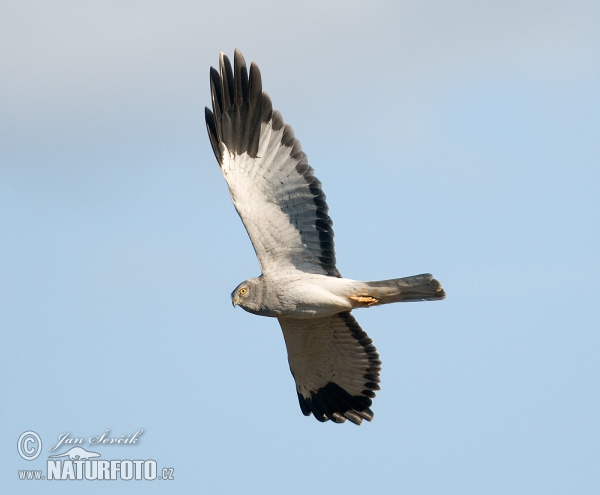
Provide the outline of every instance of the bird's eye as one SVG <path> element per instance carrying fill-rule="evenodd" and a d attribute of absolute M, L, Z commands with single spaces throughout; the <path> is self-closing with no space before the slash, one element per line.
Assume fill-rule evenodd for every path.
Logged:
<path fill-rule="evenodd" d="M 246 287 L 242 287 L 239 292 L 240 295 L 243 296 L 247 294 L 248 290 Z"/>

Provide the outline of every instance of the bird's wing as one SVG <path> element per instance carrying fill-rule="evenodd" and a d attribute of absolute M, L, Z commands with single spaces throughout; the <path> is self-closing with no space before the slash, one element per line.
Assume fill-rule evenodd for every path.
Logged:
<path fill-rule="evenodd" d="M 348 311 L 328 317 L 313 319 L 289 319 L 279 318 L 286 344 L 290 369 L 295 380 L 301 411 L 307 416 L 312 413 L 320 421 L 332 420 L 339 423 L 347 419 L 359 425 L 364 418 L 369 421 L 374 417 L 370 407 L 375 396 L 375 390 L 379 390 L 379 375 L 381 362 L 372 341 Z"/>
<path fill-rule="evenodd" d="M 258 68 L 253 62 L 248 73 L 243 56 L 236 50 L 234 58 L 235 72 L 228 58 L 222 52 L 220 58 L 220 72 L 211 67 L 212 111 L 206 107 L 205 114 L 208 132 L 212 147 L 227 182 L 233 203 L 245 226 L 254 247 L 263 273 L 293 268 L 306 272 L 341 277 L 336 267 L 332 225 L 321 183 L 315 176 L 290 126 L 285 124 L 279 112 L 273 111 L 270 99 L 262 90 L 261 76 Z"/>

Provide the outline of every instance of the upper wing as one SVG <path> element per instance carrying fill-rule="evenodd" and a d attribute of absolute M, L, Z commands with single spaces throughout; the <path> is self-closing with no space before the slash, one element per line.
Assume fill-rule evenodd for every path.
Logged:
<path fill-rule="evenodd" d="M 344 422 L 346 418 L 358 425 L 364 419 L 371 421 L 373 414 L 369 408 L 375 395 L 374 390 L 379 390 L 379 375 L 381 362 L 372 341 L 348 311 L 328 317 L 315 319 L 289 319 L 279 318 L 287 348 L 290 368 L 295 380 L 301 410 L 307 416 L 313 413 L 318 421 L 326 421 L 330 419 L 337 423 Z"/>
<path fill-rule="evenodd" d="M 270 99 L 262 90 L 261 77 L 258 67 L 252 63 L 248 74 L 243 56 L 236 49 L 234 58 L 235 75 L 228 57 L 220 53 L 220 73 L 211 67 L 212 111 L 206 107 L 205 114 L 208 132 L 213 150 L 228 184 L 233 203 L 245 226 L 255 249 L 263 273 L 293 267 L 306 272 L 340 276 L 336 266 L 332 225 L 321 183 L 315 176 L 290 126 L 285 124 L 279 112 L 273 111 Z"/>

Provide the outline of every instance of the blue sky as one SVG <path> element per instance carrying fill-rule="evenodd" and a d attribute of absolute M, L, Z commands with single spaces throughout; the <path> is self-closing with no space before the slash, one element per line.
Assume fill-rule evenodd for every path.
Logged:
<path fill-rule="evenodd" d="M 596 493 L 600 488 L 600 389 L 598 320 L 600 139 L 600 5 L 596 2 L 301 2 L 258 2 L 16 2 L 4 6 L 0 22 L 0 272 L 1 389 L 0 432 L 1 485 L 11 493 L 331 493 Z M 232 205 L 206 135 L 202 108 L 210 103 L 208 72 L 222 50 L 231 55 L 236 47 L 261 67 L 264 88 L 297 135 L 326 192 L 334 225 L 339 270 L 347 277 L 371 280 L 432 272 L 449 294 L 444 302 L 395 305 L 354 312 L 383 360 L 382 388 L 374 402 L 375 421 L 361 426 L 324 424 L 301 415 L 278 322 L 232 309 L 229 294 L 238 283 L 260 273 L 254 252 Z M 42 468 L 60 434 L 86 439 L 108 430 L 114 438 L 143 429 L 139 444 L 98 446 L 103 459 L 152 459 L 174 470 L 174 481 L 18 481 L 18 470 Z M 42 454 L 35 461 L 23 461 L 15 447 L 20 434 L 32 430 L 42 438 Z"/>

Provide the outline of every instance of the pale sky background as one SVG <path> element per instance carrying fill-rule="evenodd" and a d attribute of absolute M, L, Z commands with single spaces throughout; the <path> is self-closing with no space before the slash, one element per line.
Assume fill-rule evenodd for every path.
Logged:
<path fill-rule="evenodd" d="M 2 2 L 0 20 L 0 307 L 1 348 L 0 479 L 3 494 L 218 493 L 586 494 L 600 492 L 600 279 L 600 2 L 512 1 L 258 2 L 141 2 Z M 231 56 L 236 46 L 261 68 L 264 88 L 293 128 L 325 189 L 334 223 L 339 270 L 347 277 L 372 280 L 432 272 L 449 294 L 444 302 L 394 305 L 354 313 L 377 347 L 383 361 L 382 388 L 374 402 L 375 421 L 361 425 L 321 423 L 301 415 L 278 322 L 231 308 L 230 291 L 240 282 L 260 273 L 252 247 L 232 205 L 206 135 L 203 108 L 210 103 L 208 74 L 221 49 Z M 61 433 L 87 438 L 109 429 L 114 437 L 144 429 L 139 445 L 97 447 L 103 459 L 155 459 L 160 467 L 174 467 L 175 481 L 18 481 L 19 469 L 41 469 Z M 29 429 L 42 436 L 43 453 L 31 463 L 18 457 L 18 436 Z"/>

